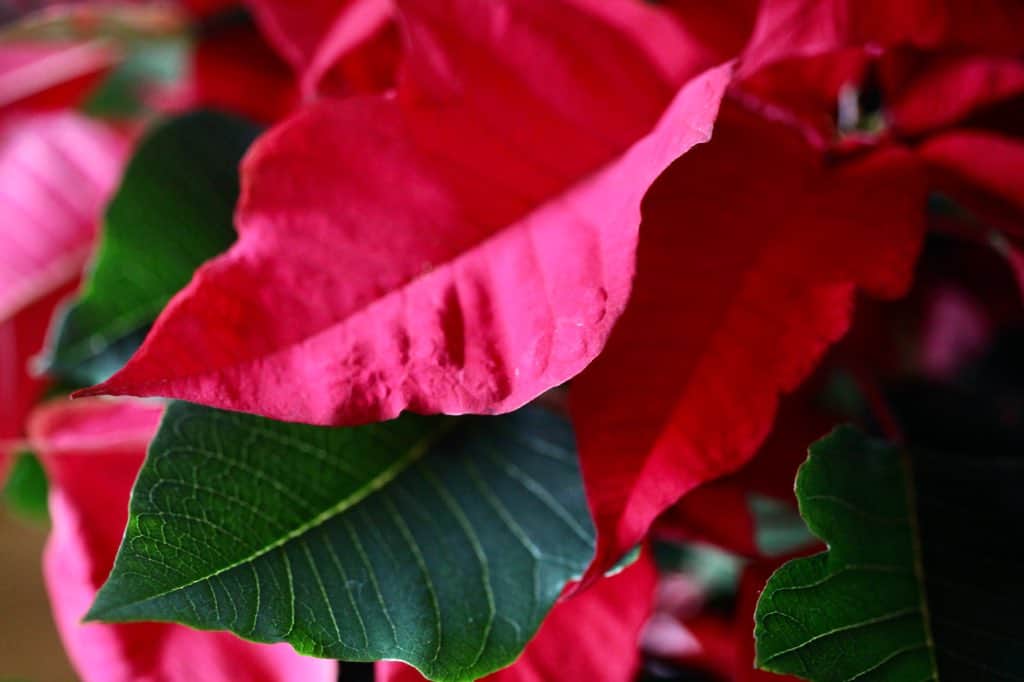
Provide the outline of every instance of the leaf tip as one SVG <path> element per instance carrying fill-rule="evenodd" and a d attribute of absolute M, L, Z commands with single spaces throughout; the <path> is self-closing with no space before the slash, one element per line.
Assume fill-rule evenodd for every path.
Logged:
<path fill-rule="evenodd" d="M 109 380 L 92 386 L 76 390 L 71 393 L 69 397 L 73 400 L 75 399 L 91 397 L 103 395 L 117 395 L 116 391 L 111 389 Z"/>

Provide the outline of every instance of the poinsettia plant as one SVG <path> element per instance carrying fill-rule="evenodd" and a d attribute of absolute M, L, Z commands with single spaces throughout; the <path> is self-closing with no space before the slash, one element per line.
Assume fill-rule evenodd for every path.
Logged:
<path fill-rule="evenodd" d="M 315 0 L 183 0 L 160 3 L 79 3 L 13 15 L 0 29 L 0 465 L 10 505 L 37 513 L 46 494 L 51 536 L 42 562 L 57 629 L 82 680 L 314 681 L 372 675 L 383 681 L 716 679 L 905 680 L 1018 679 L 1024 672 L 1017 521 L 1024 478 L 1024 378 L 1019 347 L 1024 321 L 1024 7 L 1015 0 L 868 2 L 857 0 Z"/>

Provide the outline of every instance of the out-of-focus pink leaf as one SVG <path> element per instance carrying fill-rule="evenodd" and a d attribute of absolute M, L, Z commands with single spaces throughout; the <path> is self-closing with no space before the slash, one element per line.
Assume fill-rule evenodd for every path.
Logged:
<path fill-rule="evenodd" d="M 30 374 L 29 360 L 41 350 L 49 321 L 56 304 L 74 288 L 91 247 L 101 210 L 118 177 L 125 153 L 125 141 L 99 124 L 69 112 L 10 116 L 0 123 L 0 363 L 0 461 L 22 435 L 25 416 L 43 388 L 43 382 Z"/>
<path fill-rule="evenodd" d="M 585 680 L 593 682 L 628 682 L 633 680 L 639 661 L 639 640 L 641 629 L 650 614 L 657 577 L 654 562 L 647 551 L 634 564 L 615 576 L 603 579 L 587 591 L 561 601 L 552 610 L 536 635 L 513 665 L 484 678 L 488 682 L 547 682 L 551 680 Z M 376 682 L 423 682 L 423 678 L 414 668 L 399 662 L 384 661 L 376 664 Z"/>
<path fill-rule="evenodd" d="M 832 164 L 791 130 L 729 107 L 722 112 L 714 140 L 679 159 L 655 184 L 646 198 L 634 293 L 603 354 L 571 385 L 571 400 L 585 483 L 598 531 L 598 549 L 591 576 L 611 565 L 644 535 L 654 518 L 694 487 L 739 468 L 751 457 L 771 429 L 779 394 L 794 390 L 809 373 L 825 349 L 848 329 L 855 287 L 883 297 L 900 296 L 907 288 L 923 231 L 925 195 L 923 175 L 911 153 L 896 147 L 843 163 Z"/>
<path fill-rule="evenodd" d="M 0 130 L 0 295 L 0 320 L 8 319 L 29 303 L 77 277 L 89 253 L 102 208 L 119 176 L 126 145 L 122 139 L 102 126 L 76 114 L 54 113 L 9 120 Z"/>
<path fill-rule="evenodd" d="M 662 11 L 633 2 L 448 0 L 404 3 L 410 54 L 398 98 L 366 97 L 319 103 L 258 141 L 243 165 L 243 193 L 237 216 L 240 239 L 230 252 L 200 268 L 191 284 L 170 303 L 137 355 L 110 381 L 86 392 L 167 396 L 289 420 L 326 424 L 350 424 L 391 418 L 406 408 L 423 413 L 491 413 L 511 410 L 578 373 L 598 353 L 630 294 L 641 199 L 651 182 L 673 159 L 707 137 L 731 68 L 720 66 L 692 79 L 695 57 Z"/>
<path fill-rule="evenodd" d="M 117 60 L 119 54 L 110 46 L 99 41 L 58 43 L 30 42 L 10 42 L 0 45 L 0 111 L 7 115 L 12 109 L 25 110 L 45 110 L 75 106 Z"/>
<path fill-rule="evenodd" d="M 96 399 L 77 403 L 53 403 L 38 410 L 31 418 L 29 440 L 42 460 L 51 483 L 50 511 L 53 527 L 44 555 L 44 573 L 57 625 L 69 656 L 84 682 L 121 682 L 127 680 L 149 680 L 163 682 L 223 681 L 270 682 L 333 682 L 336 678 L 336 662 L 300 657 L 286 645 L 259 645 L 243 641 L 227 633 L 203 632 L 168 624 L 111 625 L 80 622 L 110 570 L 127 521 L 128 495 L 150 439 L 154 434 L 163 409 L 160 404 Z"/>

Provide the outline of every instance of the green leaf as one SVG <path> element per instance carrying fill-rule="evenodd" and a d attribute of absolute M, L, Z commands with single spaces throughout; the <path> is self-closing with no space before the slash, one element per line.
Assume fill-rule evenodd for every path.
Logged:
<path fill-rule="evenodd" d="M 797 477 L 797 492 L 801 513 L 813 533 L 829 544 L 829 551 L 787 563 L 769 579 L 756 608 L 757 667 L 819 681 L 1024 679 L 1024 626 L 1018 614 L 1024 609 L 1024 592 L 1020 588 L 1019 521 L 1022 509 L 1020 490 L 1024 479 L 1020 457 L 972 453 L 963 457 L 910 451 L 868 438 L 852 428 L 841 428 L 813 446 Z"/>
<path fill-rule="evenodd" d="M 474 680 L 512 662 L 535 631 L 567 581 L 582 574 L 593 553 L 594 537 L 575 456 L 572 430 L 563 419 L 535 407 L 498 417 L 428 418 L 409 414 L 394 421 L 354 428 L 329 428 L 279 422 L 182 403 L 171 404 L 133 490 L 126 535 L 109 580 L 98 595 L 88 618 L 107 621 L 153 620 L 178 622 L 204 629 L 225 629 L 259 642 L 287 641 L 304 654 L 359 661 L 399 658 L 436 680 Z"/>
<path fill-rule="evenodd" d="M 157 128 L 143 140 L 127 167 L 123 180 L 106 213 L 97 259 L 80 295 L 58 320 L 43 365 L 65 383 L 88 386 L 104 380 L 123 365 L 140 343 L 148 327 L 173 295 L 187 284 L 198 266 L 228 248 L 235 238 L 232 217 L 239 190 L 237 163 L 258 133 L 258 128 L 240 119 L 209 112 L 197 112 L 178 117 Z"/>
<path fill-rule="evenodd" d="M 36 456 L 30 452 L 22 452 L 17 454 L 3 489 L 3 497 L 9 508 L 23 517 L 37 521 L 44 521 L 48 519 L 48 509 L 47 505 L 48 483 L 44 469 Z"/>

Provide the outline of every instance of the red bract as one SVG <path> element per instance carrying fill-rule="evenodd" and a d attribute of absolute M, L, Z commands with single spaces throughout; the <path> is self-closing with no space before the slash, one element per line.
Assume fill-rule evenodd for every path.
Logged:
<path fill-rule="evenodd" d="M 782 401 L 771 432 L 750 461 L 735 473 L 706 483 L 686 495 L 659 518 L 652 530 L 655 536 L 675 541 L 694 541 L 705 542 L 735 554 L 757 558 L 763 554 L 756 540 L 756 522 L 750 504 L 750 496 L 755 493 L 791 505 L 796 514 L 796 502 L 793 492 L 793 483 L 799 465 L 805 460 L 808 445 L 829 432 L 840 420 L 821 409 L 815 401 L 819 387 L 816 377 Z"/>
<path fill-rule="evenodd" d="M 602 355 L 572 386 L 573 413 L 577 425 L 582 469 L 600 540 L 593 571 L 603 570 L 642 538 L 652 520 L 685 493 L 708 480 L 738 469 L 754 452 L 772 427 L 779 393 L 793 390 L 809 373 L 825 349 L 848 329 L 855 287 L 886 298 L 905 292 L 923 231 L 924 181 L 912 154 L 897 147 L 835 164 L 788 128 L 730 106 L 720 117 L 714 140 L 675 162 L 652 188 L 644 204 L 644 219 L 633 298 Z"/>
<path fill-rule="evenodd" d="M 29 360 L 41 349 L 50 316 L 57 303 L 73 289 L 90 251 L 100 212 L 119 175 L 125 149 L 125 141 L 102 126 L 74 114 L 58 113 L 8 118 L 0 125 L 0 306 L 0 348 L 4 365 L 0 378 L 0 460 L 11 441 L 21 435 L 24 418 L 44 384 L 30 374 Z"/>
<path fill-rule="evenodd" d="M 905 50 L 890 53 L 879 62 L 881 87 L 884 97 L 890 100 L 884 103 L 889 124 L 900 135 L 919 135 L 935 131 L 945 126 L 957 124 L 970 115 L 997 103 L 1024 93 L 1024 64 L 1017 58 L 961 53 L 945 54 Z"/>
<path fill-rule="evenodd" d="M 883 47 L 910 45 L 921 48 L 967 48 L 1018 54 L 1022 51 L 1019 31 L 1024 22 L 1024 6 L 1016 0 L 903 0 L 897 3 L 886 0 L 764 0 L 748 47 L 742 61 L 741 72 L 751 73 L 770 63 L 786 57 L 815 55 L 850 46 L 872 45 Z"/>
<path fill-rule="evenodd" d="M 647 551 L 635 563 L 614 577 L 603 579 L 587 592 L 561 601 L 553 609 L 534 638 L 512 666 L 484 678 L 488 682 L 547 682 L 551 680 L 584 680 L 592 682 L 627 682 L 633 679 L 639 662 L 638 641 L 641 629 L 650 614 L 657 576 L 654 564 Z M 414 669 L 402 663 L 383 661 L 376 664 L 376 682 L 421 682 L 424 678 Z"/>
<path fill-rule="evenodd" d="M 270 47 L 251 23 L 237 22 L 211 26 L 203 31 L 191 56 L 191 66 L 196 104 L 238 113 L 260 122 L 270 123 L 278 121 L 295 109 L 299 101 L 298 89 L 290 68 Z"/>
<path fill-rule="evenodd" d="M 393 0 L 318 0 L 296 3 L 291 0 L 246 0 L 264 31 L 280 53 L 295 69 L 299 75 L 300 91 L 307 97 L 314 97 L 328 71 L 347 55 L 375 40 L 389 41 L 393 36 L 382 36 L 393 17 Z"/>
<path fill-rule="evenodd" d="M 683 37 L 661 11 L 631 2 L 484 2 L 452 0 L 440 3 L 404 3 L 409 53 L 398 97 L 355 98 L 319 104 L 291 119 L 258 142 L 243 164 L 243 194 L 237 216 L 240 239 L 228 254 L 204 266 L 162 314 L 140 351 L 118 375 L 88 392 L 168 396 L 295 421 L 348 424 L 391 418 L 405 408 L 424 413 L 500 412 L 513 409 L 577 373 L 599 352 L 630 291 L 641 198 L 656 175 L 690 146 L 707 139 L 730 68 L 717 67 L 679 87 L 699 66 Z"/>
<path fill-rule="evenodd" d="M 95 400 L 69 405 L 65 403 L 44 407 L 34 414 L 29 427 L 31 443 L 41 457 L 51 482 L 50 510 L 53 528 L 44 556 L 44 572 L 58 628 L 72 662 L 84 682 L 120 682 L 124 680 L 149 680 L 164 682 L 190 682 L 200 679 L 210 682 L 245 680 L 252 682 L 333 682 L 336 678 L 336 662 L 297 656 L 287 645 L 266 646 L 244 642 L 230 634 L 202 632 L 175 625 L 159 624 L 113 625 L 80 622 L 111 567 L 126 524 L 128 495 L 162 411 L 162 405 L 135 402 Z"/>

